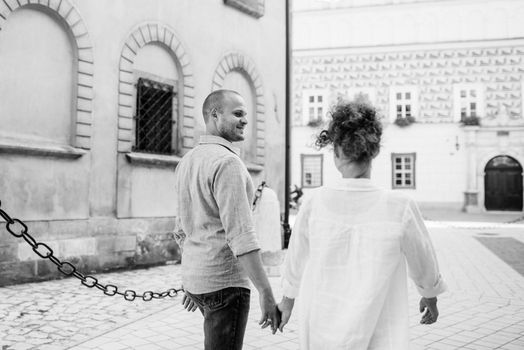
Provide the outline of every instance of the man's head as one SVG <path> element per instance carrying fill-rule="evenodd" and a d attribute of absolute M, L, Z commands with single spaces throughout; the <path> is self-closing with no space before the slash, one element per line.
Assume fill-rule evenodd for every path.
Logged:
<path fill-rule="evenodd" d="M 230 90 L 218 90 L 213 92 L 205 99 L 202 110 L 203 115 L 206 126 L 207 133 L 211 135 L 219 136 L 231 142 L 235 142 L 244 140 L 244 129 L 247 124 L 246 116 L 247 112 L 244 100 L 237 92 Z"/>

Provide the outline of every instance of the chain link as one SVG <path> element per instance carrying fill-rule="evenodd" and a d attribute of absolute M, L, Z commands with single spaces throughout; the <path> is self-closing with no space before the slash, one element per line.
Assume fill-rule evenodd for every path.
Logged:
<path fill-rule="evenodd" d="M 266 186 L 266 182 L 264 180 L 257 188 L 255 192 L 254 199 L 252 206 L 252 210 L 254 211 L 257 205 L 257 203 L 260 199 L 262 195 L 262 192 L 265 186 Z"/>
<path fill-rule="evenodd" d="M 97 278 L 89 275 L 85 275 L 77 271 L 76 267 L 71 263 L 67 261 L 62 261 L 54 256 L 53 250 L 46 243 L 38 242 L 29 234 L 27 225 L 22 221 L 16 218 L 11 218 L 8 213 L 1 209 L 1 200 L 0 203 L 0 216 L 5 220 L 5 224 L 7 231 L 17 238 L 23 238 L 32 248 L 35 253 L 42 259 L 47 259 L 57 266 L 58 271 L 65 275 L 74 277 L 81 281 L 80 283 L 88 288 L 96 288 L 100 290 L 106 295 L 111 296 L 118 295 L 123 296 L 125 300 L 132 301 L 139 299 L 146 301 L 150 301 L 153 299 L 161 299 L 169 297 L 173 298 L 177 296 L 179 292 L 183 291 L 183 288 L 176 289 L 172 288 L 160 293 L 149 291 L 139 294 L 133 290 L 127 290 L 120 292 L 117 286 L 110 284 L 105 285 L 99 282 Z"/>

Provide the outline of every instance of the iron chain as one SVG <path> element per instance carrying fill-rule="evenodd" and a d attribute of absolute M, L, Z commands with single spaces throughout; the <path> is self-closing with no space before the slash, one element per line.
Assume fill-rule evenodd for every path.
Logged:
<path fill-rule="evenodd" d="M 53 250 L 46 243 L 38 242 L 29 234 L 27 225 L 22 221 L 16 218 L 11 218 L 5 211 L 1 209 L 1 200 L 0 203 L 0 215 L 5 221 L 7 231 L 17 238 L 23 238 L 32 248 L 35 253 L 42 259 L 48 259 L 57 266 L 58 271 L 67 276 L 72 276 L 81 281 L 81 284 L 89 288 L 95 287 L 100 290 L 106 295 L 111 296 L 118 295 L 123 296 L 125 300 L 132 301 L 136 299 L 141 299 L 144 301 L 149 301 L 153 299 L 160 299 L 168 297 L 176 297 L 179 292 L 183 291 L 183 288 L 176 289 L 172 288 L 160 293 L 149 291 L 139 294 L 133 290 L 126 290 L 123 292 L 119 291 L 117 286 L 110 284 L 105 285 L 99 282 L 98 279 L 90 275 L 85 275 L 77 271 L 75 266 L 71 263 L 66 261 L 62 261 L 54 256 Z"/>
<path fill-rule="evenodd" d="M 264 187 L 266 187 L 266 183 L 264 180 L 257 188 L 255 192 L 254 199 L 252 206 L 252 210 L 254 211 L 257 205 L 257 203 L 260 199 L 262 195 L 262 190 L 263 192 Z"/>

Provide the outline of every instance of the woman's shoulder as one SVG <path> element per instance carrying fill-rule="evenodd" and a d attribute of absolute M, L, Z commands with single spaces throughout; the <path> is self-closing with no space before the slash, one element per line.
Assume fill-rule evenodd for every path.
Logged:
<path fill-rule="evenodd" d="M 384 194 L 389 205 L 390 204 L 396 206 L 405 206 L 415 201 L 407 194 L 403 192 L 392 190 L 384 190 Z"/>

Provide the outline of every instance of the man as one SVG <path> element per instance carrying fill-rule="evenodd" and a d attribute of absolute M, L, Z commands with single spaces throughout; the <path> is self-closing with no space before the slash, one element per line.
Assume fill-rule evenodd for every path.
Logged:
<path fill-rule="evenodd" d="M 175 236 L 182 250 L 182 273 L 185 295 L 182 302 L 188 311 L 194 311 L 198 306 L 204 317 L 205 350 L 241 349 L 248 317 L 250 294 L 248 276 L 259 292 L 262 315 L 259 323 L 264 328 L 270 325 L 274 334 L 280 321 L 272 291 L 262 265 L 252 217 L 251 204 L 254 193 L 254 187 L 248 171 L 238 155 L 240 151 L 231 143 L 244 140 L 244 129 L 247 124 L 247 111 L 243 98 L 236 92 L 229 90 L 219 90 L 212 93 L 205 99 L 202 112 L 206 126 L 206 135 L 202 136 L 198 145 L 184 156 L 177 167 L 175 177 L 176 195 L 176 221 Z"/>

